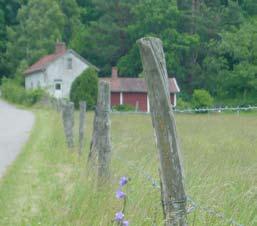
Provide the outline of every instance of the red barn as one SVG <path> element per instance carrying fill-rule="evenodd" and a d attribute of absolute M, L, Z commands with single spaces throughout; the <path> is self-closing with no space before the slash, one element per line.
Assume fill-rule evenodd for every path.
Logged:
<path fill-rule="evenodd" d="M 111 90 L 111 106 L 122 105 L 124 104 L 134 106 L 134 107 L 138 106 L 138 110 L 144 112 L 149 112 L 149 101 L 147 93 L 147 86 L 145 80 L 141 78 L 126 78 L 118 77 L 118 71 L 116 67 L 112 67 L 112 74 L 111 78 L 102 78 L 102 80 L 108 81 L 110 82 Z M 170 92 L 171 104 L 176 107 L 176 94 L 180 92 L 180 90 L 178 86 L 175 78 L 169 78 L 169 88 Z"/>

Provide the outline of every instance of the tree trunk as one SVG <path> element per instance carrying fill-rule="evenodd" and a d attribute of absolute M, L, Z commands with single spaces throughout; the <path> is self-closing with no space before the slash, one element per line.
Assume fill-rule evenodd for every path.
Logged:
<path fill-rule="evenodd" d="M 162 188 L 162 199 L 164 210 L 165 222 L 166 226 L 187 226 L 186 213 L 186 196 L 184 188 L 182 166 L 180 155 L 180 150 L 178 141 L 174 116 L 172 110 L 168 85 L 168 77 L 166 67 L 166 63 L 161 40 L 156 38 L 143 38 L 138 41 L 140 49 L 144 72 L 145 78 L 147 83 L 150 102 L 150 107 L 153 124 L 155 130 L 157 141 L 157 145 L 160 162 L 160 172 Z"/>

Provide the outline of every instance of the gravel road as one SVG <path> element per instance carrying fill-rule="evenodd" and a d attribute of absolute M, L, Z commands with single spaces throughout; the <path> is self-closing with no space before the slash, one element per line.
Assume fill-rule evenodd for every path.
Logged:
<path fill-rule="evenodd" d="M 35 120 L 33 113 L 23 110 L 18 109 L 15 107 L 1 100 L 0 101 L 0 178 L 3 174 L 6 169 L 12 162 L 20 152 L 23 146 L 26 142 L 29 136 Z"/>

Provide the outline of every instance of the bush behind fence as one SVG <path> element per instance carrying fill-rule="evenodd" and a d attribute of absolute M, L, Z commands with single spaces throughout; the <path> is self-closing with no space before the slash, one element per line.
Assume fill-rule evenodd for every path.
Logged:
<path fill-rule="evenodd" d="M 31 90 L 27 90 L 18 84 L 14 81 L 9 79 L 3 79 L 1 87 L 1 93 L 2 97 L 8 101 L 16 104 L 20 104 L 28 106 L 30 106 L 36 103 L 40 100 L 42 99 L 45 94 L 45 93 L 43 90 L 39 89 Z"/>

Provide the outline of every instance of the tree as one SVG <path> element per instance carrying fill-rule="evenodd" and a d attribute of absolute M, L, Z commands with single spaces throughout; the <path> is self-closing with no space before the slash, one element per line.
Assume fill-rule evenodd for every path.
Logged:
<path fill-rule="evenodd" d="M 253 0 L 246 0 L 245 2 L 244 0 L 243 7 L 243 8 L 247 13 L 248 14 L 251 16 L 257 15 L 257 1 Z"/>
<path fill-rule="evenodd" d="M 44 55 L 52 51 L 57 40 L 62 40 L 62 32 L 64 28 L 64 16 L 59 6 L 56 2 L 49 0 L 30 0 L 27 5 L 22 5 L 18 12 L 17 21 L 18 19 L 19 24 L 7 28 L 7 36 L 8 38 L 6 55 L 7 59 L 8 66 L 12 74 L 15 74 L 17 68 L 19 68 L 21 61 L 25 61 L 29 64 L 34 62 Z"/>
<path fill-rule="evenodd" d="M 4 76 L 8 76 L 9 74 L 8 68 L 6 66 L 6 59 L 5 55 L 7 42 L 7 27 L 13 25 L 17 23 L 16 18 L 17 12 L 19 8 L 22 1 L 16 0 L 0 0 L 0 84 L 1 82 L 1 78 Z"/>
<path fill-rule="evenodd" d="M 84 71 L 80 76 L 76 78 L 72 84 L 70 94 L 70 98 L 74 103 L 76 108 L 80 107 L 79 106 L 79 102 L 82 101 L 86 101 L 88 109 L 92 110 L 96 104 L 98 88 L 98 77 L 97 73 L 94 68 L 89 68 Z"/>
<path fill-rule="evenodd" d="M 213 99 L 208 91 L 201 89 L 195 89 L 193 93 L 192 104 L 194 108 L 204 108 L 211 107 L 213 103 Z"/>
<path fill-rule="evenodd" d="M 92 21 L 88 29 L 83 32 L 83 38 L 80 40 L 87 45 L 83 45 L 82 55 L 86 56 L 95 64 L 101 68 L 102 74 L 106 74 L 110 72 L 111 66 L 116 65 L 120 57 L 124 55 L 128 52 L 129 48 L 129 43 L 128 34 L 126 29 L 133 19 L 131 12 L 131 6 L 139 0 L 111 0 L 107 2 L 104 0 L 92 0 L 98 13 L 99 17 L 96 21 Z"/>
<path fill-rule="evenodd" d="M 140 61 L 139 51 L 136 44 L 136 40 L 144 36 L 153 36 L 158 37 L 162 39 L 164 43 L 164 47 L 167 54 L 168 68 L 168 72 L 174 72 L 174 67 L 172 66 L 177 64 L 177 60 L 172 52 L 171 43 L 176 38 L 178 34 L 176 30 L 177 20 L 179 16 L 179 12 L 176 6 L 176 3 L 172 0 L 143 0 L 133 6 L 131 10 L 132 11 L 135 22 L 129 25 L 128 29 L 129 45 L 131 46 L 126 54 L 119 59 L 118 64 L 121 74 L 132 76 L 136 76 L 142 72 L 142 67 Z"/>
<path fill-rule="evenodd" d="M 257 89 L 257 44 L 255 40 L 257 39 L 257 20 L 255 19 L 250 21 L 243 24 L 240 29 L 235 29 L 232 31 L 225 31 L 221 33 L 221 41 L 214 42 L 210 46 L 210 50 L 213 54 L 206 58 L 206 73 L 210 74 L 213 79 L 218 77 L 219 81 L 220 91 L 217 95 L 222 96 L 233 98 L 237 97 L 238 98 L 244 97 L 244 99 L 255 96 Z"/>
<path fill-rule="evenodd" d="M 5 29 L 6 31 L 5 22 L 4 14 L 3 10 L 0 9 L 0 54 L 1 52 L 2 54 L 5 50 L 5 44 L 6 46 L 5 40 L 6 36 Z M 4 74 L 4 68 L 3 59 L 3 55 L 1 54 L 0 57 L 0 83 L 1 85 L 1 80 Z"/>
<path fill-rule="evenodd" d="M 100 12 L 96 9 L 96 5 L 94 4 L 94 0 L 77 0 L 77 3 L 79 6 L 80 7 L 81 19 L 82 24 L 87 25 L 91 24 L 90 23 L 90 22 L 98 20 L 100 16 Z"/>
<path fill-rule="evenodd" d="M 76 1 L 77 0 L 58 0 L 61 9 L 63 14 L 64 14 L 64 29 L 62 32 L 63 36 L 62 34 L 63 41 L 67 43 L 67 44 L 76 36 L 79 31 L 81 26 L 82 26 L 80 18 L 80 9 Z"/>

